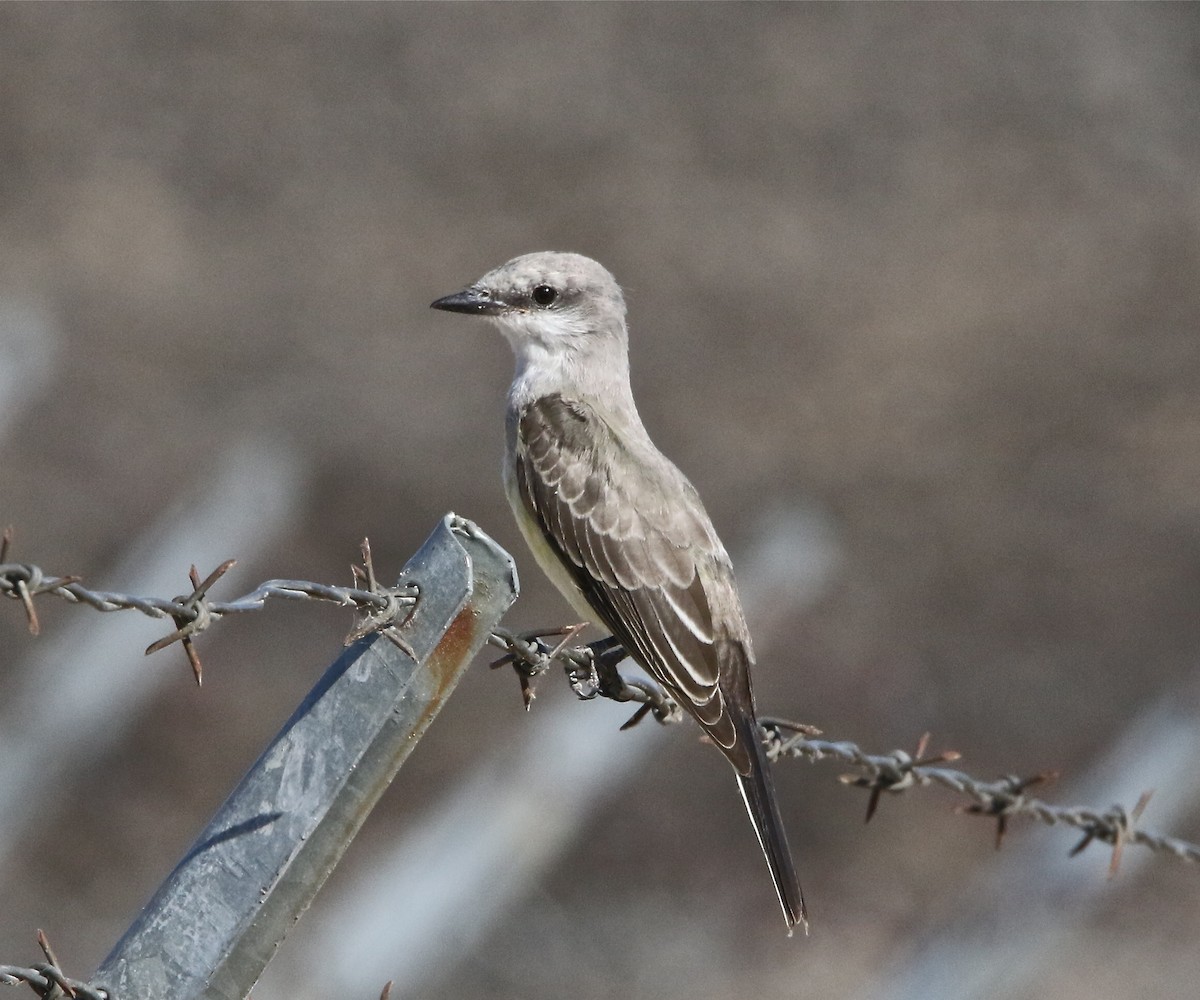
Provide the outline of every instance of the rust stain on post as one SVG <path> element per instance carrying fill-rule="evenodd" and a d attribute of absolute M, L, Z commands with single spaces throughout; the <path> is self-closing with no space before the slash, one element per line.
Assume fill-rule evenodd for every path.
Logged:
<path fill-rule="evenodd" d="M 468 602 L 451 623 L 431 654 L 428 661 L 429 670 L 436 678 L 440 687 L 456 678 L 464 660 L 472 655 L 478 631 L 478 613 L 475 609 L 472 602 Z"/>

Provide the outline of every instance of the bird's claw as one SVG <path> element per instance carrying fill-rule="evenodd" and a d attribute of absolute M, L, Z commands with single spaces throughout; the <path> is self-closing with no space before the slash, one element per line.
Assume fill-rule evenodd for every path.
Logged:
<path fill-rule="evenodd" d="M 511 664 L 517 674 L 525 706 L 528 710 L 535 697 L 534 680 L 549 670 L 555 662 L 561 663 L 572 691 L 581 701 L 601 697 L 614 701 L 641 703 L 636 712 L 620 729 L 629 729 L 651 713 L 662 724 L 674 723 L 683 717 L 681 710 L 661 686 L 648 679 L 623 677 L 616 666 L 629 654 L 613 636 L 582 646 L 570 645 L 585 626 L 573 625 L 549 630 L 533 630 L 517 633 L 497 627 L 489 638 L 489 642 L 506 652 L 491 664 L 492 668 Z"/>
<path fill-rule="evenodd" d="M 637 702 L 641 704 L 634 714 L 620 729 L 625 730 L 637 725 L 649 713 L 661 724 L 671 724 L 682 718 L 682 713 L 679 707 L 660 685 L 648 679 L 640 678 L 627 678 L 620 673 L 616 666 L 629 654 L 612 636 L 588 646 L 595 684 L 595 694 L 619 702 Z"/>

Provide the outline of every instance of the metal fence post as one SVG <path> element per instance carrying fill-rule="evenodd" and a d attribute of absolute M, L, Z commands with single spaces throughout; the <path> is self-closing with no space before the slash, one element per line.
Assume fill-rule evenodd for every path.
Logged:
<path fill-rule="evenodd" d="M 517 576 L 511 556 L 469 522 L 449 514 L 405 568 L 403 580 L 421 588 L 417 605 L 399 632 L 414 656 L 378 633 L 351 646 L 328 670 L 231 795 L 91 979 L 115 1000 L 242 1000 L 250 991 L 285 934 L 312 900 L 380 796 L 518 592 Z"/>

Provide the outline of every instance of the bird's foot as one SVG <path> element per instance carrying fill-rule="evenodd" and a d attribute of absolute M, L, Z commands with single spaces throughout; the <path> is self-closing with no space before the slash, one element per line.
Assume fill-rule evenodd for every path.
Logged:
<path fill-rule="evenodd" d="M 552 629 L 539 629 L 516 633 L 500 628 L 495 629 L 489 638 L 491 644 L 505 650 L 505 654 L 490 665 L 494 668 L 512 664 L 520 682 L 525 708 L 529 709 L 535 696 L 534 680 L 549 670 L 555 662 L 561 663 L 573 692 L 582 700 L 590 700 L 598 696 L 620 702 L 638 702 L 640 707 L 621 728 L 628 729 L 650 714 L 662 724 L 673 723 L 683 717 L 679 707 L 660 686 L 648 679 L 622 676 L 616 665 L 629 654 L 613 636 L 585 645 L 573 645 L 574 640 L 586 626 L 579 624 Z"/>
<path fill-rule="evenodd" d="M 660 685 L 646 678 L 623 676 L 617 666 L 629 654 L 614 636 L 605 638 L 580 649 L 587 654 L 587 669 L 585 673 L 568 665 L 567 671 L 572 688 L 580 698 L 590 699 L 598 695 L 615 701 L 640 703 L 637 712 L 620 728 L 626 731 L 651 713 L 660 724 L 671 724 L 683 717 L 679 707 Z"/>

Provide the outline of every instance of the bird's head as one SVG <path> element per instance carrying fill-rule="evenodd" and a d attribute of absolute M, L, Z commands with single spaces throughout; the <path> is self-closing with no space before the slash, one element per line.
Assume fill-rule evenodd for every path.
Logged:
<path fill-rule="evenodd" d="M 490 271 L 465 289 L 433 301 L 431 308 L 484 316 L 496 322 L 520 358 L 530 352 L 557 354 L 591 353 L 592 348 L 610 347 L 614 340 L 623 349 L 625 342 L 625 306 L 622 291 L 611 274 L 602 265 L 582 255 L 558 252 L 538 252 L 517 257 Z"/>

